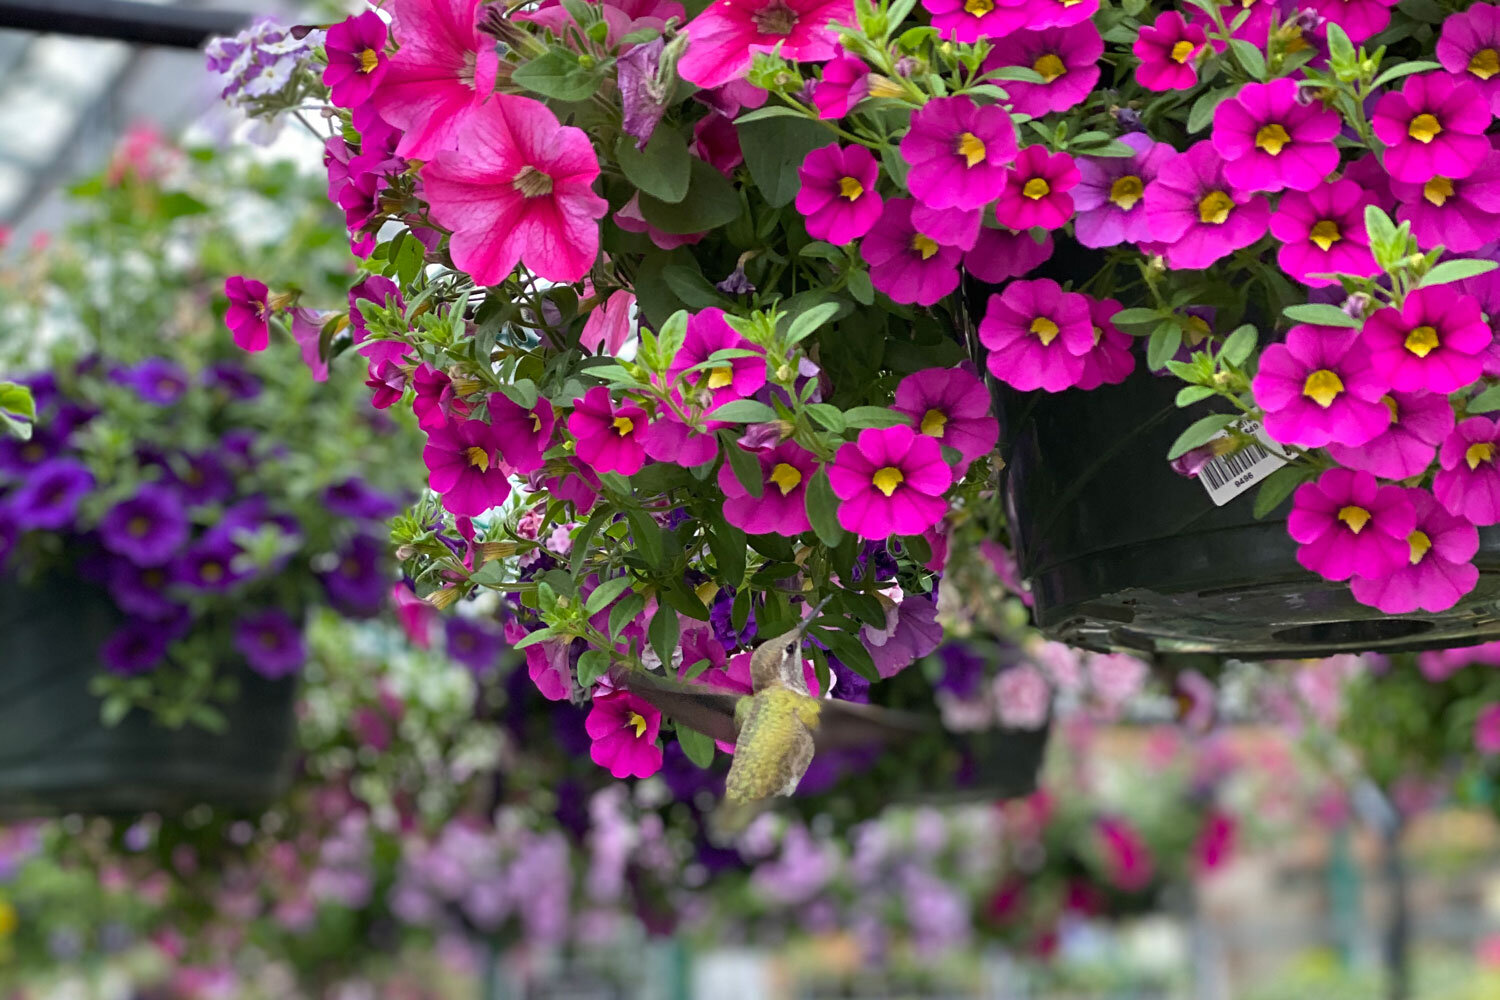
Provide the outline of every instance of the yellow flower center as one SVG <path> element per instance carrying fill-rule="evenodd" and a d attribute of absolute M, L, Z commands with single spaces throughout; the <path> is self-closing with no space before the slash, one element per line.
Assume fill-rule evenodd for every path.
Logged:
<path fill-rule="evenodd" d="M 1338 520 L 1344 522 L 1355 535 L 1359 534 L 1370 520 L 1372 515 L 1367 509 L 1357 505 L 1349 505 L 1340 509 L 1337 515 Z"/>
<path fill-rule="evenodd" d="M 1028 180 L 1023 187 L 1022 192 L 1025 197 L 1034 200 L 1038 200 L 1050 194 L 1050 186 L 1044 178 L 1036 177 Z"/>
<path fill-rule="evenodd" d="M 1425 144 L 1429 143 L 1442 132 L 1442 128 L 1435 116 L 1429 113 L 1423 113 L 1414 117 L 1409 124 L 1408 133 L 1410 137 Z"/>
<path fill-rule="evenodd" d="M 993 0 L 965 0 L 964 6 L 964 10 L 974 16 L 980 17 L 994 10 L 995 6 Z"/>
<path fill-rule="evenodd" d="M 622 416 L 613 418 L 612 424 L 621 438 L 633 432 L 634 428 L 634 424 L 631 418 Z"/>
<path fill-rule="evenodd" d="M 366 48 L 359 53 L 359 59 L 360 65 L 359 72 L 366 74 L 372 73 L 378 67 L 379 61 L 379 55 L 374 49 Z"/>
<path fill-rule="evenodd" d="M 1423 185 L 1423 198 L 1436 207 L 1442 207 L 1448 198 L 1453 196 L 1454 190 L 1452 182 L 1449 178 L 1439 175 L 1431 178 Z"/>
<path fill-rule="evenodd" d="M 1467 448 L 1465 454 L 1465 461 L 1471 470 L 1477 469 L 1479 465 L 1493 460 L 1496 446 L 1491 442 L 1476 442 Z"/>
<path fill-rule="evenodd" d="M 1432 546 L 1432 542 L 1427 534 L 1420 530 L 1414 530 L 1408 537 L 1410 551 L 1409 560 L 1411 565 L 1416 565 L 1420 563 Z"/>
<path fill-rule="evenodd" d="M 1111 185 L 1109 196 L 1109 200 L 1122 209 L 1128 211 L 1143 197 L 1144 186 L 1141 178 L 1136 175 L 1126 175 L 1115 180 Z"/>
<path fill-rule="evenodd" d="M 1048 317 L 1040 316 L 1033 319 L 1028 330 L 1039 337 L 1044 346 L 1049 344 L 1058 336 L 1060 329 L 1058 325 Z"/>
<path fill-rule="evenodd" d="M 1334 220 L 1324 219 L 1315 224 L 1310 233 L 1310 240 L 1324 251 L 1328 251 L 1334 243 L 1339 242 L 1342 238 L 1338 225 Z"/>
<path fill-rule="evenodd" d="M 733 380 L 733 372 L 730 366 L 719 366 L 709 370 L 707 384 L 709 389 L 718 389 L 731 385 Z"/>
<path fill-rule="evenodd" d="M 933 408 L 926 411 L 920 423 L 920 431 L 925 435 L 936 438 L 943 438 L 948 417 L 938 409 Z"/>
<path fill-rule="evenodd" d="M 969 132 L 965 132 L 960 135 L 957 143 L 956 152 L 964 158 L 968 167 L 972 168 L 985 160 L 986 152 L 986 147 L 981 139 Z"/>
<path fill-rule="evenodd" d="M 522 167 L 514 176 L 512 180 L 512 187 L 526 198 L 532 198 L 551 194 L 553 189 L 553 181 L 549 175 L 528 164 Z"/>
<path fill-rule="evenodd" d="M 1494 48 L 1485 48 L 1478 51 L 1472 56 L 1467 68 L 1469 72 L 1483 80 L 1487 80 L 1500 72 L 1500 56 Z"/>
<path fill-rule="evenodd" d="M 480 468 L 481 472 L 487 472 L 490 461 L 488 450 L 478 446 L 472 446 L 466 449 L 464 453 L 472 467 Z"/>
<path fill-rule="evenodd" d="M 799 485 L 803 478 L 801 472 L 795 467 L 785 462 L 776 464 L 773 468 L 769 478 L 780 490 L 783 496 L 788 494 Z"/>
<path fill-rule="evenodd" d="M 841 178 L 839 182 L 840 196 L 852 202 L 862 196 L 865 189 L 859 180 L 851 176 L 846 176 Z"/>
<path fill-rule="evenodd" d="M 872 477 L 872 484 L 889 498 L 904 480 L 904 475 L 898 468 L 886 466 L 877 470 Z"/>
<path fill-rule="evenodd" d="M 14 933 L 19 925 L 19 919 L 15 907 L 7 901 L 0 900 L 0 939 L 4 939 Z"/>
<path fill-rule="evenodd" d="M 1066 65 L 1056 54 L 1046 53 L 1036 59 L 1032 67 L 1048 84 L 1067 73 Z"/>
<path fill-rule="evenodd" d="M 1202 222 L 1208 224 L 1224 224 L 1235 204 L 1230 196 L 1221 191 L 1212 191 L 1203 197 L 1199 203 L 1199 217 Z"/>
<path fill-rule="evenodd" d="M 212 583 L 220 580 L 224 575 L 224 569 L 220 564 L 213 562 L 202 563 L 199 569 L 199 575 L 204 581 Z"/>
<path fill-rule="evenodd" d="M 637 738 L 642 738 L 647 728 L 647 722 L 641 715 L 635 712 L 630 712 L 627 717 L 626 727 L 634 727 Z"/>
<path fill-rule="evenodd" d="M 151 526 L 150 520 L 143 516 L 138 516 L 131 519 L 127 525 L 127 530 L 130 535 L 134 537 L 143 537 L 148 533 Z"/>
<path fill-rule="evenodd" d="M 929 237 L 918 232 L 911 238 L 911 248 L 920 253 L 922 259 L 927 260 L 934 256 L 939 250 L 938 244 Z"/>
<path fill-rule="evenodd" d="M 1184 64 L 1193 56 L 1195 49 L 1194 44 L 1187 40 L 1181 40 L 1174 44 L 1170 54 L 1172 59 L 1179 64 Z"/>
<path fill-rule="evenodd" d="M 1255 142 L 1256 147 L 1274 156 L 1279 154 L 1286 144 L 1290 143 L 1290 137 L 1283 126 L 1278 123 L 1272 123 L 1261 127 L 1256 133 Z"/>
<path fill-rule="evenodd" d="M 1344 392 L 1344 386 L 1339 376 L 1333 370 L 1321 369 L 1308 374 L 1304 384 L 1303 395 L 1314 400 L 1322 408 L 1328 408 L 1340 393 Z"/>
<path fill-rule="evenodd" d="M 1404 341 L 1405 348 L 1411 353 L 1420 358 L 1424 358 L 1440 345 L 1439 339 L 1435 327 L 1424 325 L 1410 331 Z"/>

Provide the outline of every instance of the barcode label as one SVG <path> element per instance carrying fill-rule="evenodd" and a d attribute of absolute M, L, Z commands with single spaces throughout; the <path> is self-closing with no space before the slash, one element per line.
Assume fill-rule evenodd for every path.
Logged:
<path fill-rule="evenodd" d="M 1201 470 L 1198 477 L 1215 506 L 1222 506 L 1263 480 L 1290 461 L 1264 432 L 1258 421 L 1244 420 L 1236 425 L 1242 432 L 1253 435 L 1260 444 L 1248 444 L 1238 451 L 1212 459 Z M 1228 432 L 1222 432 L 1215 439 L 1229 437 Z"/>

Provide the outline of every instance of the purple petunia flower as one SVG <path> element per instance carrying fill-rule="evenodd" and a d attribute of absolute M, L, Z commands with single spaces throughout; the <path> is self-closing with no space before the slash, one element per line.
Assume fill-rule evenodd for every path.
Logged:
<path fill-rule="evenodd" d="M 236 626 L 233 641 L 235 647 L 245 658 L 250 669 L 261 676 L 274 680 L 289 676 L 300 670 L 308 656 L 300 627 L 284 612 L 278 609 L 268 609 L 243 618 Z"/>
<path fill-rule="evenodd" d="M 1313 190 L 1338 166 L 1341 154 L 1332 141 L 1342 128 L 1342 117 L 1315 101 L 1304 105 L 1299 99 L 1299 87 L 1296 80 L 1285 77 L 1266 83 L 1247 84 L 1233 98 L 1220 103 L 1215 111 L 1212 133 L 1213 147 L 1226 160 L 1225 177 L 1239 189 L 1248 191 Z"/>
<path fill-rule="evenodd" d="M 1137 151 L 1130 157 L 1079 157 L 1076 162 L 1080 175 L 1079 183 L 1072 193 L 1076 214 L 1074 220 L 1076 238 L 1082 245 L 1095 248 L 1150 241 L 1152 237 L 1144 202 L 1145 189 L 1155 178 L 1162 164 L 1176 155 L 1170 144 L 1156 142 L 1145 133 L 1135 132 L 1122 136 L 1120 141 Z"/>
<path fill-rule="evenodd" d="M 1291 277 L 1313 287 L 1339 286 L 1338 278 L 1316 276 L 1320 274 L 1345 274 L 1358 277 L 1373 277 L 1382 273 L 1370 249 L 1364 221 L 1365 207 L 1372 203 L 1369 193 L 1356 181 L 1345 178 L 1318 186 L 1307 192 L 1289 191 L 1284 194 L 1270 220 L 1271 233 L 1282 243 L 1277 259 L 1279 266 Z"/>
<path fill-rule="evenodd" d="M 100 656 L 107 670 L 118 675 L 132 676 L 147 672 L 160 664 L 165 658 L 169 645 L 181 635 L 183 618 L 165 622 L 137 621 L 129 623 L 111 635 L 100 648 Z"/>
<path fill-rule="evenodd" d="M 1433 492 L 1439 502 L 1451 513 L 1465 518 L 1475 525 L 1484 526 L 1500 523 L 1500 454 L 1500 422 L 1476 415 L 1458 423 L 1441 445 L 1438 457 L 1442 469 L 1434 475 Z"/>
<path fill-rule="evenodd" d="M 390 580 L 383 563 L 387 548 L 372 535 L 358 534 L 338 553 L 338 561 L 333 569 L 319 575 L 333 607 L 346 617 L 357 618 L 369 617 L 379 612 L 384 603 Z"/>
<path fill-rule="evenodd" d="M 247 351 L 256 352 L 265 350 L 269 345 L 269 293 L 266 284 L 256 280 L 237 275 L 226 278 L 224 289 L 229 301 L 225 322 L 237 346 Z"/>
<path fill-rule="evenodd" d="M 201 592 L 223 593 L 245 579 L 245 574 L 234 569 L 233 562 L 242 551 L 225 533 L 210 533 L 203 536 L 173 561 L 171 575 L 173 583 Z"/>
<path fill-rule="evenodd" d="M 136 392 L 141 399 L 159 405 L 170 405 L 178 401 L 189 388 L 189 380 L 183 369 L 172 361 L 162 358 L 150 358 L 122 373 L 122 381 Z"/>
<path fill-rule="evenodd" d="M 1022 391 L 1041 389 L 1055 393 L 1076 385 L 1085 374 L 1085 357 L 1095 346 L 1088 297 L 1078 292 L 1065 292 L 1051 278 L 1010 282 L 1001 294 L 991 295 L 979 327 L 979 340 L 988 349 L 987 368 L 993 376 Z"/>
<path fill-rule="evenodd" d="M 799 170 L 800 189 L 795 202 L 797 211 L 803 216 L 810 236 L 838 245 L 844 245 L 867 234 L 880 217 L 883 201 L 876 188 L 879 172 L 878 165 L 869 150 L 861 146 L 840 147 L 836 142 L 810 151 Z"/>
<path fill-rule="evenodd" d="M 323 505 L 332 513 L 345 517 L 373 520 L 383 519 L 392 515 L 401 505 L 395 497 L 374 488 L 358 477 L 352 477 L 327 488 L 323 494 Z"/>
<path fill-rule="evenodd" d="M 919 202 L 932 208 L 978 209 L 995 199 L 1006 185 L 1006 165 L 1017 156 L 1016 130 L 1007 111 L 995 105 L 979 106 L 965 96 L 932 99 L 913 115 L 910 128 L 900 143 L 900 153 L 909 165 L 908 189 Z"/>
<path fill-rule="evenodd" d="M 99 526 L 100 539 L 105 548 L 143 566 L 159 566 L 168 562 L 188 539 L 189 528 L 186 513 L 175 491 L 157 484 L 145 484 L 134 497 L 123 501 L 104 515 Z"/>
<path fill-rule="evenodd" d="M 210 366 L 203 372 L 202 381 L 204 386 L 222 393 L 231 399 L 244 401 L 256 398 L 263 389 L 259 378 L 237 365 L 226 363 L 218 363 Z"/>
<path fill-rule="evenodd" d="M 1008 181 L 995 206 L 995 217 L 1000 224 L 1017 231 L 1038 227 L 1050 230 L 1060 228 L 1074 213 L 1075 203 L 1070 192 L 1080 181 L 1080 172 L 1071 156 L 1065 152 L 1051 153 L 1042 145 L 1027 146 L 1017 155 Z"/>
<path fill-rule="evenodd" d="M 1439 446 L 1455 426 L 1455 414 L 1445 395 L 1434 393 L 1403 393 L 1393 391 L 1380 399 L 1391 413 L 1391 423 L 1382 434 L 1358 447 L 1330 444 L 1328 450 L 1331 457 L 1346 467 L 1369 472 L 1380 478 L 1398 480 L 1422 474 L 1433 461 Z"/>
<path fill-rule="evenodd" d="M 455 616 L 448 618 L 445 624 L 446 650 L 448 656 L 467 667 L 474 674 L 481 675 L 495 667 L 505 646 L 502 634 L 498 631 L 469 618 Z"/>
<path fill-rule="evenodd" d="M 174 463 L 173 485 L 181 499 L 191 507 L 227 501 L 234 493 L 235 482 L 233 472 L 212 452 L 204 452 L 199 454 L 186 456 L 178 463 Z"/>
<path fill-rule="evenodd" d="M 1374 133 L 1387 147 L 1384 161 L 1386 169 L 1395 180 L 1423 184 L 1435 176 L 1458 178 L 1468 176 L 1492 151 L 1484 132 L 1492 120 L 1488 103 L 1473 84 L 1440 72 L 1408 76 L 1400 91 L 1389 91 L 1377 102 L 1370 120 Z"/>
<path fill-rule="evenodd" d="M 1395 215 L 1398 221 L 1411 221 L 1412 232 L 1421 247 L 1434 248 L 1440 245 L 1453 252 L 1464 253 L 1478 249 L 1493 240 L 1500 229 L 1500 151 L 1490 151 L 1467 177 L 1457 178 L 1435 175 L 1420 183 L 1409 183 L 1392 178 L 1390 187 L 1400 202 Z"/>
<path fill-rule="evenodd" d="M 169 598 L 165 591 L 170 579 L 163 567 L 141 567 L 127 559 L 115 557 L 111 560 L 106 571 L 107 587 L 114 602 L 122 610 L 134 616 L 151 621 L 165 621 L 182 613 L 181 607 Z"/>
<path fill-rule="evenodd" d="M 1493 340 L 1493 332 L 1484 321 L 1477 299 L 1439 287 L 1417 288 L 1407 295 L 1400 308 L 1388 305 L 1372 314 L 1363 326 L 1362 341 L 1381 376 L 1399 391 L 1453 392 L 1475 381 L 1482 373 L 1484 355 Z"/>
<path fill-rule="evenodd" d="M 95 485 L 95 479 L 86 466 L 74 459 L 59 458 L 42 464 L 28 477 L 8 500 L 10 516 L 17 528 L 23 530 L 59 531 L 71 524 L 81 500 Z"/>

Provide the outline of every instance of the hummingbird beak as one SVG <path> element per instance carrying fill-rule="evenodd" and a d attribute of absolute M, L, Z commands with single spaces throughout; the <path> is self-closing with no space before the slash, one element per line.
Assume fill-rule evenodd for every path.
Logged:
<path fill-rule="evenodd" d="M 826 595 L 813 609 L 812 612 L 801 620 L 797 627 L 797 634 L 799 639 L 805 636 L 811 624 L 821 613 L 826 606 L 831 600 L 833 595 Z"/>

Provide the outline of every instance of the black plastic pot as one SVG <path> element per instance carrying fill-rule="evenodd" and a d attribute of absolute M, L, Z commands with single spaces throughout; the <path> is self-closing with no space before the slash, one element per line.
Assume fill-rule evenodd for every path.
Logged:
<path fill-rule="evenodd" d="M 100 672 L 99 647 L 124 619 L 106 595 L 76 580 L 54 577 L 29 588 L 0 578 L 0 815 L 8 818 L 71 813 L 119 814 L 152 811 L 174 814 L 202 802 L 229 809 L 257 809 L 269 804 L 288 786 L 295 752 L 294 680 L 269 681 L 244 671 L 238 700 L 221 707 L 229 726 L 219 735 L 191 725 L 171 730 L 138 709 L 111 728 L 100 722 L 101 701 L 89 691 L 90 678 Z"/>

